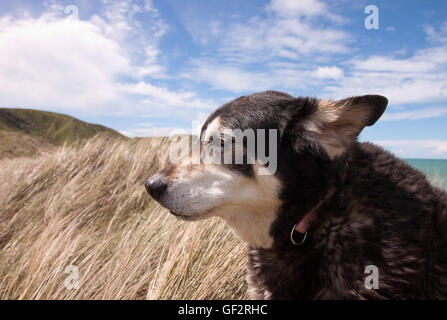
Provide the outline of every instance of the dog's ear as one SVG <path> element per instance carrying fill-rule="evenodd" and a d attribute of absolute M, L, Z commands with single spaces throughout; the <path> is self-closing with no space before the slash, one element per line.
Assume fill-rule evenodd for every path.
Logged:
<path fill-rule="evenodd" d="M 387 98 L 379 95 L 367 95 L 361 96 L 353 97 L 337 101 L 319 100 L 316 108 L 307 118 L 303 124 L 312 139 L 316 139 L 318 143 L 323 146 L 330 158 L 334 158 L 342 154 L 355 140 L 364 127 L 373 125 L 381 116 L 384 112 L 388 102 Z"/>

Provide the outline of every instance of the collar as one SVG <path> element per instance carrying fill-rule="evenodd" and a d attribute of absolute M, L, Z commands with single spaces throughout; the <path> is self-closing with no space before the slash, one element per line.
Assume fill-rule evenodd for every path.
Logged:
<path fill-rule="evenodd" d="M 323 204 L 325 202 L 335 195 L 337 189 L 333 187 L 328 192 L 324 198 L 311 210 L 305 214 L 303 218 L 293 226 L 290 235 L 290 240 L 294 246 L 299 246 L 304 244 L 307 238 L 308 231 L 310 227 L 312 222 L 316 219 L 317 213 Z"/>
<path fill-rule="evenodd" d="M 294 246 L 299 246 L 305 243 L 311 225 L 314 220 L 316 220 L 318 212 L 324 203 L 334 196 L 341 187 L 342 189 L 347 176 L 347 171 L 348 163 L 346 160 L 342 173 L 340 177 L 340 182 L 337 187 L 331 187 L 321 201 L 307 213 L 293 226 L 290 235 L 290 240 Z"/>

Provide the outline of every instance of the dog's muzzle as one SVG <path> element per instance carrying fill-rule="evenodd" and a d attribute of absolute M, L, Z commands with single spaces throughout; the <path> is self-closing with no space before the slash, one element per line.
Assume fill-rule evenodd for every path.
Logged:
<path fill-rule="evenodd" d="M 164 175 L 160 174 L 157 173 L 148 179 L 145 184 L 145 187 L 147 191 L 155 200 L 159 200 L 166 190 L 167 188 L 166 178 Z"/>

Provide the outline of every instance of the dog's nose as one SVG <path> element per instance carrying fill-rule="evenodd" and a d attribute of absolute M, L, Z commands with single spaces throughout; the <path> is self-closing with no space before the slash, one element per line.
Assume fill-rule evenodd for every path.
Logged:
<path fill-rule="evenodd" d="M 145 187 L 147 191 L 154 199 L 158 200 L 167 188 L 166 180 L 163 175 L 157 174 L 147 180 L 145 184 Z"/>

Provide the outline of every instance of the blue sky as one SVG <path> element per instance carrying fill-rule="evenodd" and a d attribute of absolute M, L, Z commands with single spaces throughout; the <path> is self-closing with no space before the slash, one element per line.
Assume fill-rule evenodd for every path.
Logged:
<path fill-rule="evenodd" d="M 447 158 L 447 2 L 435 0 L 389 0 L 385 1 L 303 0 L 236 1 L 198 0 L 183 1 L 173 0 L 133 1 L 85 0 L 53 1 L 18 0 L 0 2 L 0 107 L 23 107 L 67 113 L 86 121 L 103 124 L 131 136 L 165 135 L 197 127 L 211 111 L 226 102 L 239 96 L 269 89 L 285 91 L 295 96 L 314 96 L 322 98 L 338 99 L 354 95 L 377 93 L 389 97 L 389 107 L 381 121 L 361 134 L 361 141 L 372 141 L 384 146 L 401 157 L 420 158 Z M 366 5 L 376 5 L 379 10 L 379 30 L 367 30 L 364 25 Z"/>

